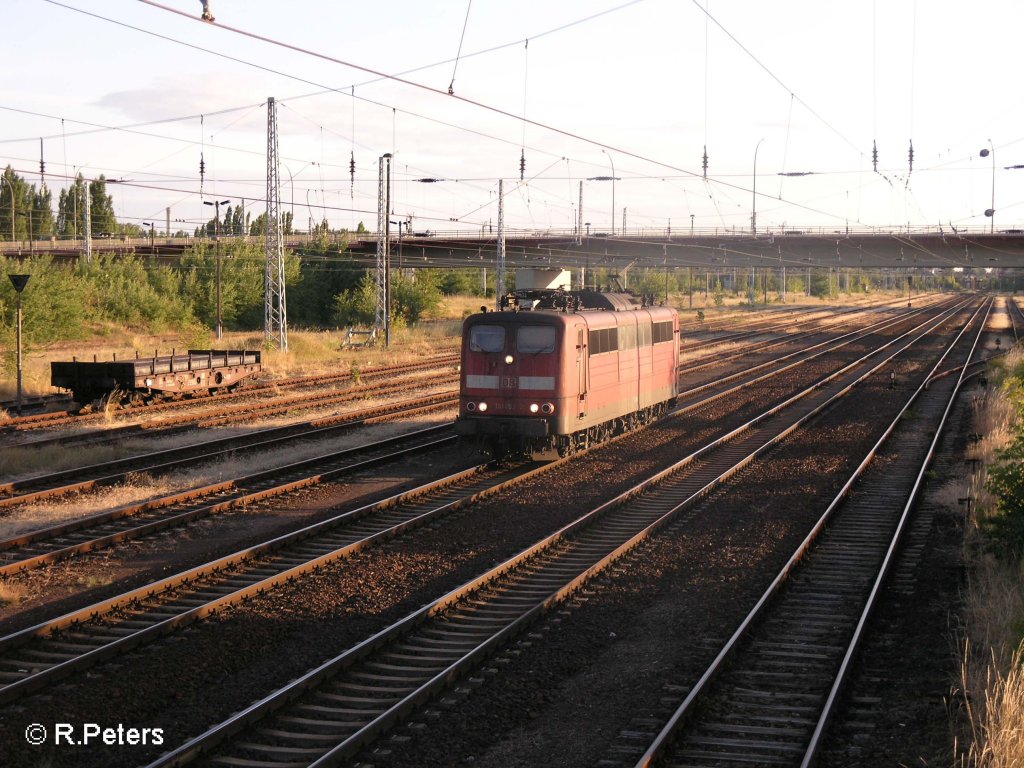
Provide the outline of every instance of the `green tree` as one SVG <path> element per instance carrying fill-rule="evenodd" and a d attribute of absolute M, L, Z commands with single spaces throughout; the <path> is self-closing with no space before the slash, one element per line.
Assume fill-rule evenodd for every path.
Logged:
<path fill-rule="evenodd" d="M 265 260 L 264 244 L 231 240 L 221 240 L 221 315 L 224 328 L 254 329 L 263 325 L 263 313 Z M 207 239 L 194 244 L 180 260 L 180 288 L 182 295 L 190 297 L 190 310 L 200 322 L 212 327 L 216 321 L 216 245 Z M 286 290 L 290 291 L 300 282 L 299 259 L 288 251 L 285 255 Z"/>
<path fill-rule="evenodd" d="M 83 237 L 86 231 L 85 222 L 85 195 L 89 194 L 90 206 L 91 235 L 95 237 L 103 233 L 117 233 L 119 229 L 114 211 L 112 196 L 106 194 L 106 181 L 103 175 L 87 184 L 80 172 L 71 187 L 61 191 L 58 201 L 58 209 L 55 227 L 57 235 L 63 237 Z"/>
<path fill-rule="evenodd" d="M 407 276 L 402 272 L 392 271 L 391 289 L 392 299 L 391 315 L 401 319 L 405 325 L 412 325 L 419 321 L 424 315 L 435 309 L 441 303 L 442 295 L 431 270 L 416 271 L 410 270 L 411 276 Z"/>
<path fill-rule="evenodd" d="M 79 174 L 72 185 L 68 188 L 61 190 L 58 201 L 58 207 L 56 225 L 57 235 L 61 237 L 77 238 L 83 236 L 84 232 L 85 201 L 86 187 L 83 177 Z"/>
<path fill-rule="evenodd" d="M 52 193 L 44 186 L 40 191 L 13 171 L 12 166 L 6 166 L 0 181 L 0 239 L 12 240 L 12 215 L 13 217 L 13 240 L 27 240 L 31 236 L 36 237 L 50 235 L 54 232 L 52 204 Z"/>
<path fill-rule="evenodd" d="M 0 270 L 4 273 L 22 273 L 32 275 L 22 296 L 23 310 L 23 347 L 25 351 L 59 340 L 73 340 L 84 336 L 89 318 L 88 309 L 88 290 L 84 282 L 74 278 L 71 266 L 54 263 L 50 255 L 20 260 L 0 256 Z M 13 287 L 5 278 L 0 284 L 0 347 L 3 351 L 3 366 L 9 373 L 16 367 L 16 315 L 17 297 Z"/>
<path fill-rule="evenodd" d="M 336 296 L 334 302 L 334 323 L 338 326 L 348 326 L 352 325 L 367 326 L 371 325 L 375 322 L 376 300 L 376 285 L 374 277 L 371 272 L 366 271 L 357 286 Z"/>
<path fill-rule="evenodd" d="M 984 527 L 990 537 L 996 551 L 1002 554 L 1015 557 L 1024 554 L 1024 435 L 1020 435 L 1005 449 L 999 452 L 994 463 L 989 468 L 985 487 L 996 499 L 996 514 L 985 520 Z"/>
<path fill-rule="evenodd" d="M 119 231 L 114 209 L 112 196 L 106 194 L 106 178 L 101 174 L 97 179 L 89 182 L 90 206 L 90 214 L 92 225 L 92 234 L 107 233 L 114 233 Z"/>
<path fill-rule="evenodd" d="M 443 295 L 482 295 L 482 278 L 480 269 L 449 269 L 445 270 L 438 270 L 436 275 L 438 287 Z"/>
<path fill-rule="evenodd" d="M 44 185 L 34 196 L 33 200 L 31 225 L 34 234 L 37 238 L 43 236 L 49 237 L 56 234 L 55 219 L 52 204 L 52 192 Z"/>
<path fill-rule="evenodd" d="M 265 236 L 267 232 L 267 220 L 266 213 L 261 213 L 249 223 L 249 234 L 252 236 Z"/>

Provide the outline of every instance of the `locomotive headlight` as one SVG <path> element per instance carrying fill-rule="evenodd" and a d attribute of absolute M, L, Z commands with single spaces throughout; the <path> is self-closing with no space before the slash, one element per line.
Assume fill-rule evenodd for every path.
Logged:
<path fill-rule="evenodd" d="M 536 413 L 540 410 L 540 406 L 536 403 L 532 403 L 529 407 L 530 412 L 535 414 Z"/>
<path fill-rule="evenodd" d="M 475 411 L 476 409 L 476 404 L 472 402 L 468 402 L 466 405 L 466 410 L 470 412 Z"/>
<path fill-rule="evenodd" d="M 480 412 L 486 412 L 488 407 L 486 403 L 487 402 L 480 402 L 477 407 Z"/>
<path fill-rule="evenodd" d="M 541 410 L 544 414 L 549 415 L 554 412 L 554 405 L 550 403 L 546 403 L 541 406 Z"/>
<path fill-rule="evenodd" d="M 512 355 L 506 355 L 504 360 L 506 364 L 511 365 L 514 361 L 514 359 Z"/>

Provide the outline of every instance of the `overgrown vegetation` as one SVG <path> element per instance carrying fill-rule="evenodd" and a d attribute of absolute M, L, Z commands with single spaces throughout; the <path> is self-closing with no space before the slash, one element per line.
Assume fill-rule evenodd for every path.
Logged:
<path fill-rule="evenodd" d="M 1021 587 L 1024 582 L 1024 353 L 1016 349 L 1001 362 L 994 373 L 994 384 L 976 418 L 975 430 L 982 438 L 969 450 L 968 459 L 977 459 L 980 468 L 963 487 L 955 490 L 956 501 L 974 500 L 966 538 L 969 587 L 965 604 L 964 625 L 959 643 L 961 651 L 961 692 L 966 718 L 966 743 L 960 750 L 958 764 L 965 768 L 1000 768 L 1024 764 L 1024 592 Z"/>
<path fill-rule="evenodd" d="M 192 348 L 209 344 L 209 332 L 216 325 L 218 260 L 220 265 L 221 318 L 226 331 L 254 331 L 262 328 L 264 319 L 264 249 L 261 240 L 222 240 L 219 255 L 214 241 L 200 240 L 173 266 L 127 253 L 102 255 L 90 261 L 60 262 L 45 254 L 22 259 L 0 256 L 0 271 L 7 274 L 22 273 L 32 275 L 23 295 L 23 349 L 26 353 L 55 343 L 130 334 L 177 334 Z M 325 243 L 322 250 L 300 256 L 290 252 L 284 257 L 291 327 L 324 330 L 352 325 L 371 326 L 375 320 L 376 292 L 373 272 L 346 255 L 343 243 Z M 391 321 L 393 330 L 414 325 L 435 312 L 445 296 L 455 293 L 473 294 L 482 290 L 479 269 L 447 270 L 401 270 L 391 270 Z M 0 282 L 0 344 L 3 350 L 3 369 L 9 375 L 14 373 L 17 293 L 7 279 Z"/>

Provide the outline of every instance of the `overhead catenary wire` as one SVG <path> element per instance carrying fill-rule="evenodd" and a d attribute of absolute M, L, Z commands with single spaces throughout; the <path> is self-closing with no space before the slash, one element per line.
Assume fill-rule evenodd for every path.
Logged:
<path fill-rule="evenodd" d="M 457 53 L 453 67 L 452 77 L 448 89 L 449 95 L 454 95 L 454 83 L 459 61 L 461 54 L 472 3 L 472 0 L 468 0 L 468 2 L 460 39 Z"/>
<path fill-rule="evenodd" d="M 789 94 L 794 94 L 793 89 L 789 88 L 783 81 L 741 42 L 720 22 L 705 8 L 701 6 L 698 0 L 692 0 L 695 5 L 725 34 L 745 53 L 773 80 Z M 816 112 L 813 108 L 802 99 L 794 95 L 795 99 L 813 116 L 856 152 L 861 151 L 855 144 L 823 117 Z M 154 4 L 149 0 L 139 0 L 143 2 Z"/>
<path fill-rule="evenodd" d="M 350 176 L 353 178 L 350 178 L 350 182 L 354 184 L 354 174 L 350 174 Z M 636 156 L 644 160 L 649 160 L 648 158 L 644 158 L 641 156 Z M 393 118 L 396 111 L 394 108 L 392 108 L 393 112 Z M 632 153 L 624 152 L 622 153 L 625 154 L 630 154 Z M 683 169 L 677 169 L 675 170 L 679 170 L 682 172 Z M 353 191 L 350 187 L 350 192 L 354 192 Z M 709 23 L 706 19 L 706 25 Z M 524 125 L 524 131 L 525 129 L 525 122 Z M 495 137 L 489 137 L 492 138 L 497 138 Z M 71 9 L 74 10 L 78 10 L 76 9 Z M 673 167 L 671 166 L 666 166 L 669 167 Z M 429 119 L 431 118 L 427 118 L 425 119 Z M 335 89 L 334 89 L 335 91 L 337 90 Z M 687 173 L 689 172 L 687 171 L 686 171 Z M 347 93 L 346 95 L 348 95 Z M 532 122 L 531 124 L 533 124 Z M 458 127 L 457 125 L 456 127 Z M 617 149 L 616 151 L 618 151 Z M 354 94 L 353 95 L 354 97 Z M 326 163 L 325 164 L 326 166 Z M 717 183 L 717 180 L 716 181 Z M 353 196 L 354 198 L 354 195 Z"/>
<path fill-rule="evenodd" d="M 264 35 L 228 25 L 218 24 L 218 29 L 333 63 L 361 71 L 420 90 L 458 100 L 468 105 L 514 120 L 521 119 L 508 111 L 490 104 L 456 94 L 450 95 L 432 86 L 410 80 L 404 77 L 388 74 L 375 69 Z M 584 136 L 576 132 L 536 120 L 523 117 L 524 122 L 535 127 L 648 163 L 697 177 L 698 174 L 670 163 Z M 142 3 L 196 22 L 195 16 L 152 0 L 136 0 Z M 715 183 L 733 187 L 739 191 L 748 192 L 747 188 L 715 180 Z M 836 219 L 843 219 L 841 215 L 818 212 Z M 823 119 L 807 107 L 819 120 Z M 792 204 L 802 208 L 797 202 Z M 52 3 L 57 0 L 45 0 Z M 779 82 L 778 78 L 771 76 Z"/>

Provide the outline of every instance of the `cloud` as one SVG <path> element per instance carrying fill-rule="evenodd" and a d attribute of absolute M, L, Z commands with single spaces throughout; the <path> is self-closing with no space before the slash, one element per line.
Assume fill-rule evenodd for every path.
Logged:
<path fill-rule="evenodd" d="M 178 76 L 163 77 L 143 88 L 110 92 L 100 97 L 93 105 L 119 112 L 131 121 L 144 122 L 210 113 L 234 107 L 248 108 L 267 101 L 265 95 L 260 95 L 263 89 L 236 76 L 232 78 L 230 88 L 223 87 L 226 80 L 213 75 L 201 78 Z"/>

